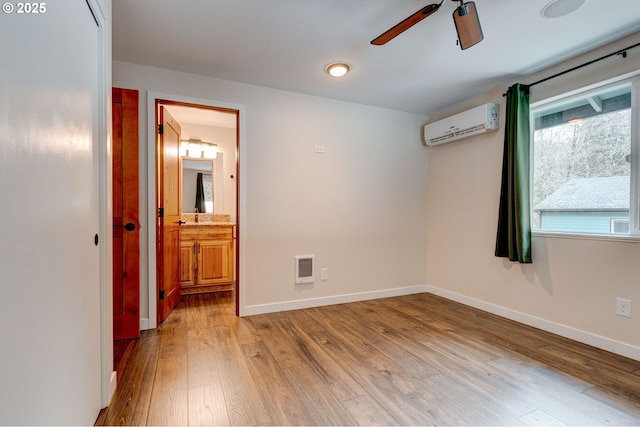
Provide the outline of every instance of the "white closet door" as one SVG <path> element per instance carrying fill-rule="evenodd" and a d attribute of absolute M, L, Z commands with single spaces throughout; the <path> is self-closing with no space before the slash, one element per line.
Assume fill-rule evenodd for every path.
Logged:
<path fill-rule="evenodd" d="M 93 240 L 99 231 L 99 163 L 98 159 L 99 87 L 98 27 L 86 1 L 75 0 L 38 3 L 5 3 L 0 14 L 0 34 L 2 58 L 0 69 L 0 424 L 70 425 L 75 424 L 92 425 L 100 408 L 100 249 Z M 100 236 L 100 245 L 107 241 L 106 236 Z"/>

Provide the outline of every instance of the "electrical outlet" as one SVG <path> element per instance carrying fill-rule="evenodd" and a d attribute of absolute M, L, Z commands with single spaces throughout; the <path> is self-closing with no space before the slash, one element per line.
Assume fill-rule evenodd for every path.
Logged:
<path fill-rule="evenodd" d="M 328 268 L 322 268 L 321 271 L 321 281 L 327 281 L 328 279 Z"/>
<path fill-rule="evenodd" d="M 316 145 L 314 148 L 314 153 L 319 154 L 324 154 L 325 152 L 325 148 L 324 146 Z"/>
<path fill-rule="evenodd" d="M 625 317 L 631 317 L 631 300 L 621 298 L 617 298 L 616 303 L 616 315 L 617 315 Z"/>

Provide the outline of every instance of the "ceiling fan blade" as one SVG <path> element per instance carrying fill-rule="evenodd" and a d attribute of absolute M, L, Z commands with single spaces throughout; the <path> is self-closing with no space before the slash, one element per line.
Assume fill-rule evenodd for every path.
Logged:
<path fill-rule="evenodd" d="M 439 4 L 430 4 L 407 18 L 371 41 L 371 44 L 376 45 L 382 45 L 399 35 L 413 26 L 439 9 L 443 2 Z"/>

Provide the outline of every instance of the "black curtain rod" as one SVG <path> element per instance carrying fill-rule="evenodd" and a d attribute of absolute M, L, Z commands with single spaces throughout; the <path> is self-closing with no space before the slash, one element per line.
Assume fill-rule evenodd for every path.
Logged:
<path fill-rule="evenodd" d="M 606 55 L 582 64 L 537 81 L 527 85 L 523 85 L 526 86 L 531 87 L 563 75 L 592 64 L 616 55 L 620 55 L 624 58 L 628 57 L 626 51 L 634 48 L 640 46 L 640 42 L 635 44 Z M 506 96 L 505 92 L 502 96 Z"/>

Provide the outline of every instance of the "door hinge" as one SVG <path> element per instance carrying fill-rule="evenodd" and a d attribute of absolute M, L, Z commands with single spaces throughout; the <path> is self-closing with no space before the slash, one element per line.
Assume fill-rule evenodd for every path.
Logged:
<path fill-rule="evenodd" d="M 160 124 L 158 126 L 158 133 L 159 135 L 163 135 L 163 126 L 164 125 Z"/>
<path fill-rule="evenodd" d="M 159 293 L 159 300 L 164 300 L 165 296 L 165 290 L 160 290 Z"/>
<path fill-rule="evenodd" d="M 163 218 L 164 216 L 164 209 L 165 208 L 161 207 L 159 208 L 158 209 L 158 218 Z"/>

